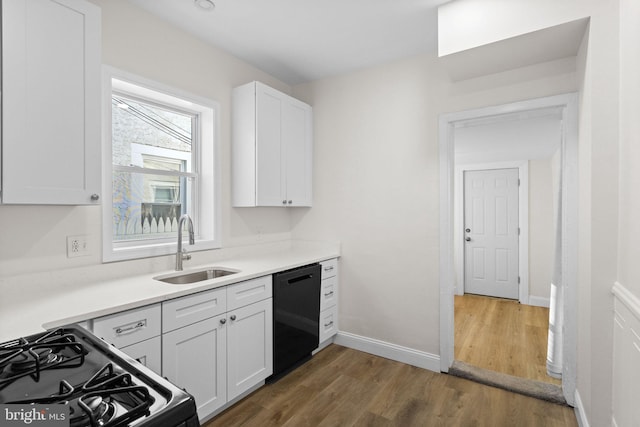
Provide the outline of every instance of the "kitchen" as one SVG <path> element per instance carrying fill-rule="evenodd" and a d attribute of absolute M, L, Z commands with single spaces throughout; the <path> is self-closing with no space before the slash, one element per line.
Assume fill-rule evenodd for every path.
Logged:
<path fill-rule="evenodd" d="M 631 162 L 638 157 L 627 142 L 636 126 L 630 112 L 637 111 L 632 94 L 637 94 L 632 77 L 639 64 L 626 40 L 632 40 L 638 16 L 632 2 L 570 2 L 566 9 L 556 10 L 552 2 L 521 2 L 522 12 L 512 10 L 493 16 L 497 30 L 507 21 L 521 25 L 511 35 L 536 29 L 527 26 L 526 10 L 543 10 L 548 18 L 545 27 L 590 15 L 589 38 L 574 61 L 562 59 L 453 83 L 436 55 L 419 55 L 309 83 L 290 86 L 219 49 L 210 46 L 125 1 L 95 1 L 102 10 L 102 63 L 220 102 L 221 212 L 224 251 L 239 253 L 244 245 L 277 245 L 290 239 L 340 242 L 340 330 L 352 346 L 369 342 L 364 337 L 416 351 L 422 363 L 437 363 L 439 348 L 439 183 L 438 114 L 576 91 L 583 92 L 583 118 L 580 163 L 581 201 L 580 234 L 587 240 L 580 243 L 580 288 L 577 317 L 579 323 L 577 381 L 583 405 L 581 417 L 592 425 L 609 425 L 614 405 L 613 351 L 611 286 L 618 280 L 638 295 L 631 244 L 637 234 L 632 220 L 638 204 L 631 185 L 618 187 L 618 180 L 633 183 L 637 175 Z M 313 208 L 231 208 L 231 89 L 255 79 L 314 106 Z M 95 206 L 30 206 L 4 205 L 0 207 L 2 313 L 16 302 L 8 297 L 30 286 L 45 287 L 72 281 L 68 286 L 144 273 L 153 274 L 173 269 L 174 256 L 103 264 L 100 247 L 102 229 L 101 210 Z M 88 235 L 90 256 L 67 258 L 66 237 Z M 194 251 L 191 266 L 228 258 L 215 252 L 210 256 Z M 5 328 L 24 319 L 2 320 L 3 337 Z M 620 45 L 626 54 L 617 55 L 617 30 L 620 26 Z M 618 107 L 618 81 L 622 88 Z M 622 140 L 620 147 L 610 141 Z"/>

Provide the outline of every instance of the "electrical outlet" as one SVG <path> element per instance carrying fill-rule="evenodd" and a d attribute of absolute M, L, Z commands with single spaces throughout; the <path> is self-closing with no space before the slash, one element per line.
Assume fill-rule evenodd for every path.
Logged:
<path fill-rule="evenodd" d="M 80 235 L 78 236 L 67 236 L 67 257 L 70 258 L 90 255 L 90 249 L 89 245 L 88 236 L 84 235 Z"/>

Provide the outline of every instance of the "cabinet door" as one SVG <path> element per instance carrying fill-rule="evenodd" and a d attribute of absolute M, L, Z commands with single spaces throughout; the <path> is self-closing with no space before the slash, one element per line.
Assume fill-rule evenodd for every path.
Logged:
<path fill-rule="evenodd" d="M 2 0 L 2 203 L 29 204 L 86 204 L 97 203 L 91 196 L 99 194 L 101 169 L 100 154 L 100 103 L 101 25 L 100 8 L 84 0 Z"/>
<path fill-rule="evenodd" d="M 282 170 L 284 165 L 282 156 L 281 145 L 282 132 L 281 125 L 283 111 L 284 95 L 279 92 L 260 83 L 256 82 L 256 202 L 256 206 L 282 206 L 285 199 L 283 192 L 285 183 L 285 175 Z"/>
<path fill-rule="evenodd" d="M 195 399 L 198 413 L 200 420 L 209 415 L 226 403 L 227 399 L 226 384 L 226 344 L 227 325 L 221 321 L 226 321 L 225 315 L 221 315 L 163 334 L 162 345 L 163 354 L 162 369 L 163 375 L 175 384 L 189 392 Z"/>
<path fill-rule="evenodd" d="M 284 152 L 286 172 L 286 194 L 287 206 L 311 206 L 312 202 L 312 111 L 310 106 L 290 97 L 283 110 L 282 133 L 282 148 Z"/>
<path fill-rule="evenodd" d="M 228 334 L 227 338 L 228 352 L 228 398 L 231 400 L 265 379 L 273 373 L 273 350 L 272 299 L 268 299 L 228 312 Z"/>
<path fill-rule="evenodd" d="M 162 374 L 161 353 L 162 350 L 161 345 L 161 337 L 159 336 L 122 348 L 121 349 L 124 353 L 135 359 L 143 365 L 149 368 L 158 374 Z"/>

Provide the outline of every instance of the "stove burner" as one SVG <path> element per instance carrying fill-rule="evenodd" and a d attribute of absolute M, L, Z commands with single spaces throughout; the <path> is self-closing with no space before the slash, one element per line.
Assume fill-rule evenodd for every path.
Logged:
<path fill-rule="evenodd" d="M 40 380 L 41 371 L 47 369 L 55 369 L 82 365 L 86 351 L 81 343 L 77 342 L 73 336 L 64 333 L 61 329 L 48 333 L 30 342 L 23 338 L 4 344 L 0 346 L 0 389 L 19 378 L 30 375 L 36 382 Z"/>
<path fill-rule="evenodd" d="M 46 346 L 45 348 L 19 353 L 9 362 L 4 371 L 0 374 L 0 378 L 6 378 L 30 371 L 38 366 L 42 369 L 48 366 L 62 361 L 63 356 L 52 351 L 54 350 Z"/>
<path fill-rule="evenodd" d="M 71 406 L 70 417 L 71 417 L 70 424 L 71 427 L 98 426 L 103 426 L 110 422 L 114 419 L 116 411 L 116 407 L 114 402 L 107 401 L 100 396 L 81 397 L 78 403 L 83 411 L 75 415 L 75 410 Z"/>

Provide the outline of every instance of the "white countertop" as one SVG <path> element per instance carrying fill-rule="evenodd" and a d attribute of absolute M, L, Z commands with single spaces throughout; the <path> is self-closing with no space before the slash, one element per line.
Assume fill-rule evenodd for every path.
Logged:
<path fill-rule="evenodd" d="M 313 244 L 309 245 L 293 245 L 273 249 L 265 253 L 255 253 L 239 254 L 223 260 L 192 264 L 185 263 L 184 272 L 210 266 L 239 270 L 238 273 L 214 279 L 186 285 L 168 284 L 152 279 L 156 276 L 173 273 L 167 270 L 96 281 L 90 277 L 90 268 L 79 269 L 71 281 L 68 276 L 74 272 L 39 274 L 24 278 L 6 279 L 0 283 L 0 343 L 45 330 L 107 315 L 126 310 L 270 274 L 280 271 L 341 256 L 338 244 Z"/>

